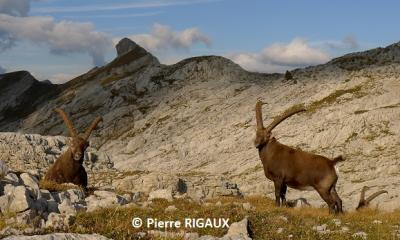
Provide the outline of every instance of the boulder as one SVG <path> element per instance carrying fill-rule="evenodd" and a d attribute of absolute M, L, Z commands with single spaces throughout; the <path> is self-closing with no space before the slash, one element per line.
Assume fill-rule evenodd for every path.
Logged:
<path fill-rule="evenodd" d="M 33 207 L 34 205 L 34 200 L 28 190 L 25 186 L 17 186 L 15 187 L 13 186 L 8 189 L 7 188 L 7 193 L 9 196 L 9 205 L 7 210 L 11 212 L 21 212 Z M 10 186 L 9 184 L 5 187 Z"/>
<path fill-rule="evenodd" d="M 229 228 L 228 232 L 224 235 L 223 239 L 225 238 L 232 239 L 251 240 L 248 230 L 248 219 L 247 217 L 245 218 L 239 222 L 232 223 Z"/>
<path fill-rule="evenodd" d="M 60 204 L 58 205 L 58 209 L 61 214 L 68 215 L 76 215 L 79 210 L 83 210 L 87 208 L 81 204 L 76 203 L 72 203 L 69 199 L 64 199 L 64 201 Z"/>
<path fill-rule="evenodd" d="M 39 182 L 37 178 L 32 175 L 28 173 L 22 173 L 20 176 L 20 177 L 22 181 L 25 186 L 30 187 L 33 189 L 39 189 L 38 182 Z"/>
<path fill-rule="evenodd" d="M 20 179 L 21 179 L 23 184 L 30 189 L 33 194 L 34 194 L 35 198 L 40 198 L 41 196 L 41 192 L 39 188 L 38 181 L 38 179 L 32 175 L 28 173 L 23 173 L 20 175 Z"/>
<path fill-rule="evenodd" d="M 14 173 L 9 173 L 2 179 L 5 181 L 13 185 L 18 185 L 20 184 L 20 180 L 16 174 Z"/>
<path fill-rule="evenodd" d="M 95 194 L 90 196 L 85 199 L 87 206 L 87 211 L 90 212 L 100 208 L 106 208 L 114 206 L 118 206 L 123 205 L 127 203 L 126 199 L 118 195 L 113 192 L 105 191 L 96 191 L 93 193 Z"/>

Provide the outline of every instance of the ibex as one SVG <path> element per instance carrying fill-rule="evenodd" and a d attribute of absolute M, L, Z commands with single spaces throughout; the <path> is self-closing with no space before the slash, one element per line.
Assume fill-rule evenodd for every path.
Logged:
<path fill-rule="evenodd" d="M 324 201 L 328 204 L 330 212 L 342 213 L 342 201 L 336 191 L 335 187 L 338 177 L 334 168 L 335 164 L 343 160 L 342 155 L 331 160 L 325 157 L 307 152 L 284 145 L 280 143 L 273 137 L 271 137 L 271 131 L 280 123 L 287 118 L 299 112 L 305 111 L 304 106 L 290 109 L 279 116 L 266 128 L 263 126 L 262 111 L 263 102 L 257 100 L 256 107 L 256 121 L 257 125 L 256 136 L 254 143 L 259 153 L 264 169 L 265 176 L 274 182 L 275 192 L 275 201 L 277 206 L 281 206 L 282 199 L 282 205 L 286 205 L 286 200 L 285 196 L 288 186 L 295 189 L 304 190 L 311 187 L 316 190 Z"/>
<path fill-rule="evenodd" d="M 359 203 L 356 209 L 357 210 L 359 210 L 368 206 L 371 201 L 380 195 L 384 193 L 389 193 L 385 190 L 382 190 L 377 192 L 373 194 L 365 200 L 365 192 L 370 188 L 366 186 L 364 186 L 361 191 Z"/>
<path fill-rule="evenodd" d="M 49 169 L 46 174 L 44 178 L 45 180 L 52 181 L 59 183 L 73 183 L 81 186 L 85 188 L 87 187 L 87 174 L 83 165 L 84 157 L 84 153 L 86 149 L 89 145 L 88 139 L 91 133 L 102 119 L 101 117 L 97 117 L 92 123 L 86 130 L 83 134 L 79 134 L 73 125 L 71 121 L 65 112 L 61 109 L 57 109 L 54 111 L 58 112 L 69 130 L 72 139 L 69 147 L 65 153 L 63 153 Z"/>

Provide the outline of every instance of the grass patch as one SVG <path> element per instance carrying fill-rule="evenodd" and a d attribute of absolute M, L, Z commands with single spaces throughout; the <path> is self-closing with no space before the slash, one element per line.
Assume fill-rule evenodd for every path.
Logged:
<path fill-rule="evenodd" d="M 39 181 L 39 185 L 40 189 L 45 189 L 51 192 L 62 191 L 66 191 L 70 189 L 78 189 L 83 190 L 83 188 L 79 186 L 71 184 L 67 184 L 65 183 L 61 184 L 53 181 L 45 180 L 44 181 L 43 179 Z"/>
<path fill-rule="evenodd" d="M 325 97 L 320 100 L 314 102 L 309 105 L 307 109 L 308 112 L 314 112 L 321 108 L 325 106 L 328 106 L 336 102 L 338 98 L 345 94 L 349 93 L 355 95 L 355 97 L 360 98 L 366 95 L 366 94 L 361 91 L 362 87 L 361 85 L 348 89 L 343 89 L 337 90 Z"/>
<path fill-rule="evenodd" d="M 207 205 L 180 199 L 172 203 L 162 200 L 154 200 L 147 209 L 136 206 L 104 209 L 89 213 L 79 213 L 71 231 L 82 233 L 98 233 L 114 239 L 136 239 L 135 233 L 151 230 L 143 227 L 135 230 L 131 225 L 132 217 L 139 217 L 144 220 L 148 218 L 156 218 L 160 220 L 179 220 L 183 222 L 185 218 L 229 218 L 230 223 L 242 220 L 245 216 L 249 217 L 251 231 L 253 239 L 287 239 L 291 234 L 293 239 L 354 239 L 352 235 L 360 231 L 367 233 L 369 239 L 393 239 L 394 230 L 400 220 L 400 211 L 389 213 L 380 212 L 376 210 L 368 209 L 358 212 L 354 212 L 336 216 L 329 214 L 326 208 L 304 208 L 300 209 L 278 208 L 274 206 L 274 201 L 264 197 L 239 198 L 227 197 L 212 200 Z M 223 236 L 228 229 L 205 228 L 189 229 L 176 229 L 172 228 L 167 231 L 178 232 L 182 230 L 186 232 L 197 232 L 201 235 Z M 327 224 L 331 232 L 326 234 L 320 234 L 313 230 L 313 226 Z M 251 210 L 245 210 L 241 205 L 247 201 L 255 208 Z M 165 212 L 164 209 L 172 204 L 176 206 L 178 210 L 171 212 Z M 341 220 L 341 226 L 337 226 L 333 223 L 333 219 Z M 340 231 L 342 226 L 348 227 L 349 231 L 345 232 Z M 375 220 L 382 221 L 381 225 L 374 223 Z M 284 228 L 282 233 L 276 232 L 280 228 Z"/>
<path fill-rule="evenodd" d="M 121 75 L 114 74 L 102 79 L 101 81 L 101 85 L 104 86 L 105 86 L 111 83 L 121 79 L 127 76 L 129 74 Z"/>

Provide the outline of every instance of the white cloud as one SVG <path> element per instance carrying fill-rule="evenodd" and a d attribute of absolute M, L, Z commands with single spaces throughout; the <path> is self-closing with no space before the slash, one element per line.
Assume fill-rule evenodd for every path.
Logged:
<path fill-rule="evenodd" d="M 15 16 L 27 16 L 30 9 L 30 0 L 0 0 L 0 13 Z"/>
<path fill-rule="evenodd" d="M 99 32 L 93 30 L 93 25 L 89 23 L 84 23 L 65 21 L 56 22 L 52 17 L 18 17 L 2 14 L 0 14 L 0 49 L 4 49 L 11 46 L 14 41 L 19 40 L 27 40 L 39 44 L 47 44 L 49 47 L 51 52 L 57 54 L 66 54 L 70 52 L 83 52 L 87 53 L 92 57 L 94 65 L 102 65 L 104 62 L 104 54 L 112 45 L 112 41 L 106 34 Z"/>
<path fill-rule="evenodd" d="M 0 74 L 2 74 L 6 73 L 6 69 L 1 66 L 0 67 Z"/>
<path fill-rule="evenodd" d="M 184 5 L 188 5 L 204 3 L 220 1 L 221 0 L 160 0 L 153 0 L 151 1 L 142 1 L 130 3 L 120 4 L 116 3 L 110 4 L 101 4 L 83 5 L 71 7 L 50 7 L 36 8 L 32 9 L 33 12 L 38 13 L 45 13 L 80 12 L 85 12 L 104 11 L 108 11 L 128 9 L 154 8 Z M 16 0 L 9 0 L 14 1 Z"/>
<path fill-rule="evenodd" d="M 154 25 L 150 34 L 141 34 L 129 36 L 133 40 L 140 45 L 151 52 L 157 52 L 172 49 L 183 49 L 187 50 L 193 45 L 197 43 L 202 43 L 207 46 L 211 46 L 211 39 L 207 35 L 203 33 L 197 28 L 188 28 L 182 31 L 177 32 L 172 30 L 169 26 L 158 24 L 154 24 Z"/>
<path fill-rule="evenodd" d="M 309 43 L 299 37 L 286 44 L 282 43 L 277 43 L 265 48 L 258 53 L 245 53 L 229 54 L 226 56 L 247 70 L 251 71 L 268 72 L 282 72 L 289 69 L 324 63 L 330 60 L 331 58 L 327 52 L 317 48 L 311 47 Z"/>

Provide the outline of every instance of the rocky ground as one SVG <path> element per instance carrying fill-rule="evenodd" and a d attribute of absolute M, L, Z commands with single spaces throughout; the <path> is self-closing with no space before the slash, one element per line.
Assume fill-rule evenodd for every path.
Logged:
<path fill-rule="evenodd" d="M 255 131 L 254 105 L 258 98 L 268 103 L 263 109 L 266 123 L 293 105 L 304 103 L 308 110 L 285 121 L 274 130 L 274 134 L 281 143 L 330 157 L 342 154 L 347 160 L 339 164 L 339 178 L 337 189 L 344 202 L 345 211 L 353 211 L 358 202 L 360 190 L 365 185 L 372 187 L 371 192 L 384 189 L 390 192 L 374 201 L 372 206 L 391 211 L 400 207 L 399 195 L 400 99 L 400 43 L 364 52 L 351 54 L 333 60 L 326 64 L 292 71 L 293 79 L 285 79 L 284 74 L 263 74 L 247 72 L 229 60 L 215 56 L 191 58 L 170 66 L 163 65 L 153 56 L 131 41 L 124 39 L 117 47 L 118 57 L 110 63 L 100 68 L 96 68 L 65 84 L 57 86 L 38 84 L 24 73 L 2 76 L 0 80 L 22 77 L 18 84 L 29 83 L 29 86 L 51 89 L 51 94 L 37 99 L 30 109 L 23 108 L 30 99 L 10 98 L 14 93 L 20 96 L 30 96 L 30 88 L 15 92 L 12 85 L 1 84 L 2 91 L 0 109 L 0 159 L 6 162 L 14 172 L 24 172 L 38 179 L 67 146 L 66 128 L 53 108 L 61 107 L 70 115 L 77 129 L 81 131 L 97 116 L 102 116 L 104 120 L 92 135 L 85 162 L 91 187 L 112 192 L 118 197 L 118 193 L 139 194 L 147 196 L 154 191 L 162 191 L 199 201 L 228 196 L 244 196 L 261 195 L 273 197 L 272 183 L 265 178 L 257 152 L 252 143 Z M 302 192 L 290 189 L 287 196 L 291 201 L 304 197 L 313 207 L 320 207 L 323 203 L 315 192 Z M 14 113 L 19 113 L 18 118 L 10 118 Z M 88 203 L 81 202 L 82 206 L 88 207 Z"/>
<path fill-rule="evenodd" d="M 164 189 L 152 191 L 145 197 L 142 192 L 117 194 L 115 190 L 101 190 L 101 188 L 85 191 L 78 186 L 71 184 L 58 185 L 59 189 L 49 188 L 51 190 L 45 189 L 50 185 L 45 185 L 38 180 L 42 177 L 34 173 L 22 172 L 9 172 L 8 167 L 2 160 L 0 163 L 2 179 L 0 181 L 0 205 L 2 216 L 3 226 L 0 232 L 0 237 L 13 236 L 5 239 L 109 239 L 98 235 L 64 234 L 53 234 L 30 237 L 19 237 L 15 235 L 22 235 L 42 234 L 51 231 L 69 231 L 75 220 L 76 215 L 83 212 L 88 213 L 97 211 L 100 209 L 107 209 L 119 207 L 141 206 L 146 209 L 153 200 L 160 199 L 171 201 L 176 198 L 186 197 L 179 193 Z M 191 239 L 216 240 L 221 238 L 209 236 L 204 236 L 200 237 L 198 233 L 179 233 L 150 230 L 147 232 L 143 232 L 136 234 L 143 237 L 150 235 L 155 237 L 166 238 L 183 237 L 186 239 Z M 231 224 L 227 233 L 222 239 L 226 240 L 235 239 L 250 239 L 247 232 L 247 218 L 240 222 Z M 177 208 L 172 205 L 164 211 L 173 211 Z M 110 221 L 118 221 L 118 219 L 113 219 Z"/>

